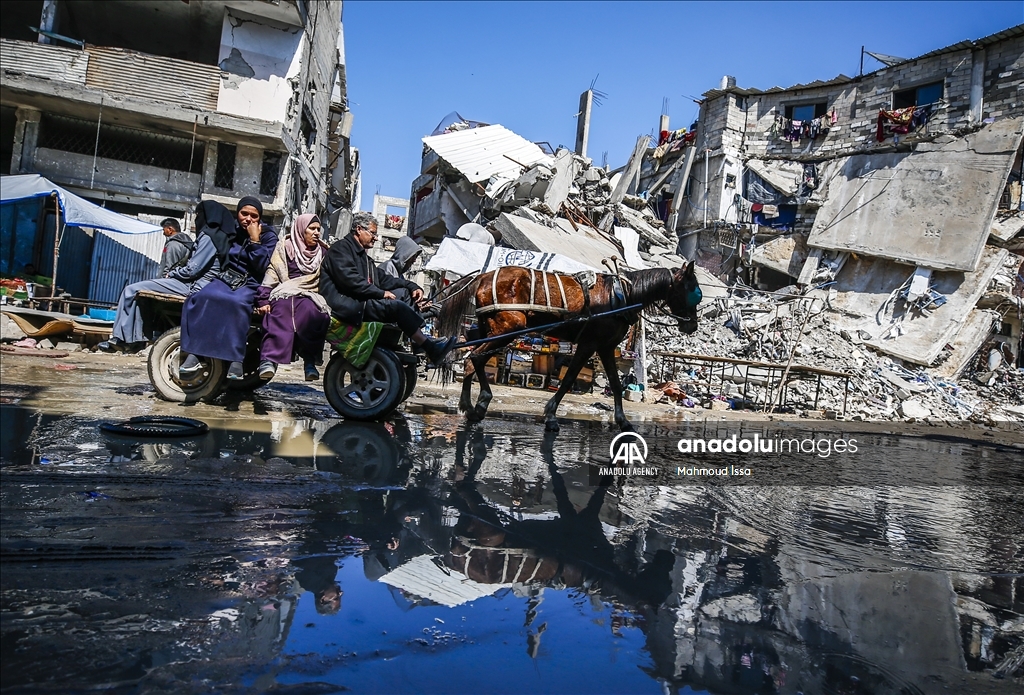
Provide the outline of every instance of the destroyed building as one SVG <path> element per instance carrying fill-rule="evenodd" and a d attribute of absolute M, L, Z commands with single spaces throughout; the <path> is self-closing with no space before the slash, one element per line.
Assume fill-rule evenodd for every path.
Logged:
<path fill-rule="evenodd" d="M 884 56 L 884 68 L 856 77 L 843 76 L 788 88 L 747 89 L 730 77 L 704 95 L 696 123 L 674 131 L 663 114 L 656 137 L 640 136 L 625 167 L 611 171 L 586 159 L 586 126 L 574 152 L 530 142 L 501 126 L 471 121 L 453 113 L 425 138 L 421 173 L 412 185 L 409 234 L 430 244 L 457 235 L 469 239 L 480 224 L 504 247 L 560 255 L 603 271 L 613 255 L 621 268 L 674 267 L 695 258 L 705 296 L 699 333 L 683 338 L 659 330 L 651 342 L 663 352 L 733 359 L 732 376 L 741 381 L 754 362 L 774 373 L 761 384 L 761 407 L 782 406 L 782 386 L 801 369 L 817 369 L 818 387 L 802 395 L 843 410 L 851 393 L 853 414 L 924 417 L 936 408 L 916 408 L 925 391 L 939 399 L 952 419 L 975 411 L 954 384 L 967 371 L 983 384 L 981 397 L 1008 396 L 1008 404 L 1021 404 L 1024 384 L 1005 368 L 1023 364 L 1021 321 L 1024 311 L 1019 251 L 1024 245 L 1024 218 L 1021 211 L 1021 142 L 1024 129 L 1024 24 L 979 40 L 964 41 L 909 60 Z M 689 401 L 707 404 L 709 398 L 750 405 L 724 381 Z M 862 374 L 840 386 L 820 386 L 822 375 L 842 380 Z"/>
<path fill-rule="evenodd" d="M 347 102 L 341 2 L 192 1 L 116 2 L 39 0 L 7 5 L 0 46 L 2 68 L 0 161 L 3 174 L 38 173 L 73 192 L 122 213 L 183 219 L 201 197 L 233 207 L 242 195 L 260 198 L 270 223 L 287 223 L 296 210 L 316 210 L 336 224 L 339 212 L 352 204 L 358 172 L 357 152 L 348 145 L 352 121 Z M 4 232 L 4 246 L 35 245 L 32 261 L 43 275 L 48 267 L 44 228 L 55 223 L 45 210 L 25 211 Z M 98 243 L 68 233 L 60 244 L 76 245 L 75 254 L 99 263 Z M 162 242 L 158 235 L 153 235 L 157 258 Z"/>
<path fill-rule="evenodd" d="M 664 123 L 657 145 L 645 153 L 638 189 L 661 219 L 680 236 L 680 254 L 694 259 L 730 288 L 730 298 L 704 310 L 718 334 L 693 337 L 688 347 L 700 352 L 862 371 L 882 354 L 903 379 L 891 394 L 874 394 L 880 412 L 925 413 L 913 406 L 919 389 L 908 395 L 906 378 L 944 383 L 946 402 L 967 413 L 951 384 L 968 371 L 990 387 L 997 369 L 1022 365 L 1021 326 L 1024 307 L 1020 251 L 1024 244 L 1020 189 L 1024 117 L 1024 28 L 1024 24 L 975 41 L 964 41 L 909 60 L 885 56 L 885 67 L 858 77 L 843 76 L 787 88 L 755 89 L 738 87 L 734 78 L 724 77 L 719 88 L 706 92 L 694 128 L 672 132 Z M 1020 403 L 1020 383 L 1014 383 L 1010 401 Z"/>

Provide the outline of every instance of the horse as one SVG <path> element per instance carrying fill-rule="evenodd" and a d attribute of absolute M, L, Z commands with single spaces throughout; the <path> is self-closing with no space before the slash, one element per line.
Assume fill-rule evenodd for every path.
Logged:
<path fill-rule="evenodd" d="M 601 360 L 615 398 L 615 422 L 622 431 L 633 430 L 622 408 L 622 388 L 614 358 L 615 347 L 624 339 L 630 327 L 638 321 L 641 311 L 663 302 L 683 333 L 691 334 L 698 328 L 697 307 L 702 297 L 692 261 L 686 267 L 671 269 L 659 268 L 608 274 L 593 274 L 591 283 L 581 275 L 566 275 L 514 266 L 507 266 L 481 274 L 461 285 L 440 307 L 437 322 L 442 335 L 458 335 L 471 297 L 475 297 L 477 321 L 481 338 L 494 338 L 475 347 L 468 357 L 475 371 L 464 378 L 459 407 L 470 421 L 480 421 L 485 417 L 492 393 L 484 371 L 487 356 L 504 348 L 516 337 L 507 334 L 532 328 L 547 335 L 576 343 L 576 350 L 556 393 L 547 403 L 544 412 L 546 431 L 558 431 L 557 408 L 587 361 L 596 353 Z M 480 393 L 475 406 L 470 398 L 474 374 L 480 382 Z M 640 308 L 612 314 L 606 312 L 635 305 Z"/>

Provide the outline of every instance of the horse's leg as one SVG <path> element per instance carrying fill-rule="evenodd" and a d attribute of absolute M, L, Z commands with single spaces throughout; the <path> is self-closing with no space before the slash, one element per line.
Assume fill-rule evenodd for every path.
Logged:
<path fill-rule="evenodd" d="M 588 343 L 577 345 L 576 352 L 556 393 L 548 402 L 544 409 L 545 429 L 552 432 L 560 431 L 556 413 L 557 409 L 561 401 L 568 391 L 578 375 L 582 367 L 594 353 L 592 346 Z"/>
<path fill-rule="evenodd" d="M 622 431 L 632 431 L 633 427 L 625 417 L 622 401 L 622 386 L 614 356 L 614 344 L 608 344 L 600 347 L 597 351 L 608 379 L 609 387 L 613 391 L 615 405 L 614 410 L 615 421 Z"/>
<path fill-rule="evenodd" d="M 460 412 L 468 413 L 473 408 L 473 404 L 471 396 L 472 383 L 476 374 L 474 362 L 474 373 L 463 376 L 462 390 L 458 408 Z M 472 354 L 465 359 L 472 362 Z"/>

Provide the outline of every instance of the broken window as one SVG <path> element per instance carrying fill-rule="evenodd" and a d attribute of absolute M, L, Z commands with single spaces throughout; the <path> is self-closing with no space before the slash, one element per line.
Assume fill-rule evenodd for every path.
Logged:
<path fill-rule="evenodd" d="M 4 106 L 0 108 L 0 174 L 6 175 L 10 173 L 11 162 L 14 150 L 13 145 L 17 121 L 15 108 Z"/>
<path fill-rule="evenodd" d="M 306 148 L 311 149 L 316 141 L 317 133 L 315 122 L 307 107 L 303 106 L 300 125 L 300 137 Z"/>
<path fill-rule="evenodd" d="M 801 121 L 808 121 L 825 115 L 827 111 L 827 101 L 808 104 L 785 105 L 785 116 L 787 119 Z"/>
<path fill-rule="evenodd" d="M 934 103 L 940 100 L 943 95 L 943 82 L 935 82 L 908 89 L 897 91 L 893 93 L 893 109 L 900 109 L 915 106 L 922 106 Z"/>
<path fill-rule="evenodd" d="M 237 149 L 236 145 L 223 142 L 217 142 L 217 159 L 214 176 L 214 186 L 220 188 L 234 190 L 234 183 L 235 165 Z"/>
<path fill-rule="evenodd" d="M 97 121 L 72 118 L 53 114 L 42 114 L 39 125 L 38 146 L 44 148 L 138 164 L 200 174 L 205 153 L 205 144 L 188 137 L 179 137 L 119 126 L 101 124 L 97 134 Z"/>
<path fill-rule="evenodd" d="M 265 151 L 263 155 L 260 182 L 260 192 L 262 195 L 275 196 L 276 194 L 281 174 L 282 154 L 277 152 L 269 152 Z"/>

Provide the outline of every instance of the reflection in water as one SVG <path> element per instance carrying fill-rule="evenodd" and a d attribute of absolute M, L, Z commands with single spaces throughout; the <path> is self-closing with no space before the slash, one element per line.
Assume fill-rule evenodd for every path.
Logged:
<path fill-rule="evenodd" d="M 691 688 L 717 693 L 875 693 L 968 692 L 1021 678 L 1024 520 L 1019 487 L 990 485 L 928 487 L 654 486 L 608 477 L 591 486 L 587 462 L 605 459 L 610 435 L 598 426 L 567 428 L 556 438 L 530 422 L 489 422 L 486 429 L 443 416 L 376 424 L 277 421 L 243 433 L 215 427 L 205 438 L 169 443 L 96 438 L 93 421 L 38 416 L 5 406 L 3 462 L 3 687 L 119 687 L 125 691 L 204 692 L 210 682 L 243 692 L 291 686 L 327 693 L 333 684 L 363 691 L 676 692 Z M 1014 453 L 979 446 L 915 440 L 902 450 L 891 437 L 864 438 L 903 467 L 935 463 L 1000 474 L 1017 465 Z"/>

